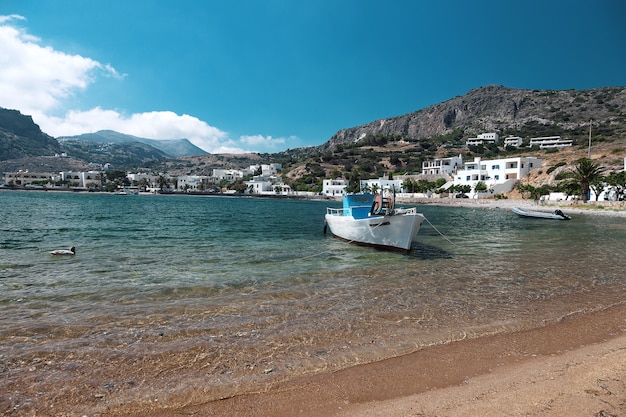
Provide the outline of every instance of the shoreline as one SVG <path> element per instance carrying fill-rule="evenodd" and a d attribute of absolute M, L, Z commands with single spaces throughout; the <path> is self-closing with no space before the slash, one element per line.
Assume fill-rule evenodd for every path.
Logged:
<path fill-rule="evenodd" d="M 556 209 L 560 209 L 569 214 L 573 213 L 577 214 L 604 215 L 620 217 L 626 217 L 626 202 L 622 201 L 610 202 L 592 201 L 585 203 L 574 201 L 550 201 L 537 203 L 533 201 L 521 199 L 503 199 L 499 200 L 491 199 L 458 199 L 438 198 L 434 199 L 426 198 L 412 198 L 402 199 L 398 198 L 398 202 L 410 204 L 429 206 L 458 207 L 479 209 L 500 209 L 509 210 L 514 207 L 518 207 L 541 211 L 552 211 Z"/>
<path fill-rule="evenodd" d="M 385 416 L 453 416 L 477 415 L 486 416 L 614 416 L 626 413 L 626 304 L 618 304 L 601 311 L 577 313 L 539 328 L 462 340 L 444 345 L 428 347 L 409 354 L 336 371 L 304 376 L 277 383 L 264 392 L 243 394 L 220 400 L 203 402 L 201 398 L 193 398 L 195 404 L 170 409 L 166 404 L 138 409 L 131 406 L 101 414 L 107 416 L 160 417 L 182 415 L 285 417 L 296 415 L 313 417 L 332 416 L 354 417 Z"/>
<path fill-rule="evenodd" d="M 436 198 L 418 197 L 399 194 L 396 200 L 399 204 L 403 204 L 472 208 L 495 209 L 509 209 L 516 206 L 543 210 L 554 209 L 560 209 L 579 214 L 610 215 L 626 217 L 626 201 L 589 201 L 585 203 L 576 200 L 546 201 L 537 202 L 529 200 L 516 198 L 498 199 L 489 198 L 473 199 L 459 199 L 446 197 Z M 342 202 L 340 197 L 321 196 L 261 194 L 217 193 L 182 193 L 178 192 L 164 193 L 153 193 L 139 192 L 137 196 L 174 196 L 207 197 L 217 198 L 221 197 L 238 198 L 258 198 Z M 16 189 L 0 187 L 0 191 L 23 192 L 44 192 L 89 194 L 118 195 L 118 192 L 93 191 L 78 189 Z"/>

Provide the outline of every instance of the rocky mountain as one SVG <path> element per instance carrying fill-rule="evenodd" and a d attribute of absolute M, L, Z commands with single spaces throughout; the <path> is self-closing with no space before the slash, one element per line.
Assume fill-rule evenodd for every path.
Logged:
<path fill-rule="evenodd" d="M 75 136 L 65 137 L 58 137 L 57 140 L 62 144 L 69 142 L 86 142 L 108 144 L 126 144 L 136 142 L 143 143 L 161 151 L 167 156 L 175 158 L 189 156 L 202 155 L 208 153 L 194 145 L 187 139 L 159 140 L 148 139 L 120 133 L 110 130 L 103 130 L 93 133 L 89 133 Z"/>
<path fill-rule="evenodd" d="M 466 94 L 409 114 L 386 119 L 380 119 L 364 125 L 340 130 L 328 142 L 321 146 L 321 151 L 334 149 L 337 145 L 354 144 L 368 136 L 400 137 L 419 141 L 448 135 L 459 140 L 487 132 L 497 132 L 501 136 L 510 134 L 518 136 L 546 136 L 559 135 L 576 141 L 586 137 L 591 121 L 595 133 L 612 138 L 626 135 L 626 87 L 610 87 L 585 90 L 530 90 L 516 89 L 493 85 L 489 85 L 470 91 Z"/>
<path fill-rule="evenodd" d="M 61 152 L 61 148 L 58 142 L 50 136 L 42 132 L 37 124 L 35 124 L 31 116 L 22 115 L 19 111 L 15 110 L 0 108 L 0 161 L 37 156 L 53 155 Z"/>

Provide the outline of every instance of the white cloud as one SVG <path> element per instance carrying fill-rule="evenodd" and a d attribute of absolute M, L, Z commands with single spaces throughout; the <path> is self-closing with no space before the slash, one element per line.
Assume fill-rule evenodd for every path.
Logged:
<path fill-rule="evenodd" d="M 195 117 L 186 114 L 180 115 L 170 111 L 149 111 L 128 115 L 119 111 L 98 107 L 88 110 L 64 108 L 68 99 L 79 93 L 85 93 L 89 86 L 97 81 L 98 76 L 125 78 L 111 64 L 104 64 L 87 57 L 67 54 L 44 45 L 40 39 L 28 33 L 16 23 L 27 20 L 20 15 L 0 16 L 0 103 L 0 107 L 15 109 L 32 116 L 44 132 L 56 137 L 70 136 L 102 130 L 113 130 L 123 133 L 151 139 L 174 139 L 187 138 L 195 145 L 211 153 L 235 153 L 252 152 L 251 149 L 270 151 L 285 143 L 285 139 L 259 135 L 251 136 L 241 136 L 239 140 L 230 139 L 227 133 Z"/>
<path fill-rule="evenodd" d="M 76 92 L 86 89 L 94 80 L 94 72 L 98 71 L 115 76 L 119 76 L 115 69 L 109 65 L 103 65 L 94 60 L 77 55 L 69 55 L 41 45 L 39 39 L 30 35 L 23 30 L 11 24 L 18 20 L 24 20 L 22 16 L 13 15 L 9 16 L 0 16 L 0 72 L 0 96 L 2 101 L 0 105 L 33 114 L 45 114 L 61 107 L 63 99 L 68 98 Z"/>
<path fill-rule="evenodd" d="M 252 136 L 241 136 L 239 141 L 243 144 L 254 147 L 261 147 L 265 149 L 275 149 L 285 144 L 286 140 L 285 138 L 273 138 L 272 136 L 254 135 Z"/>

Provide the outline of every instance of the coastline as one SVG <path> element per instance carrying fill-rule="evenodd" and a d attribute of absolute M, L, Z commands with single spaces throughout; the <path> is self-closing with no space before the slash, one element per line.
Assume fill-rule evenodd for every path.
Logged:
<path fill-rule="evenodd" d="M 131 407 L 102 415 L 111 416 L 159 417 L 183 415 L 224 416 L 267 416 L 284 417 L 296 415 L 313 417 L 330 416 L 356 417 L 391 416 L 463 416 L 467 415 L 496 416 L 616 416 L 626 414 L 626 304 L 622 303 L 601 311 L 577 313 L 540 328 L 463 340 L 440 346 L 425 348 L 410 354 L 354 367 L 331 373 L 321 373 L 278 383 L 265 392 L 239 395 L 218 401 L 202 402 L 201 398 L 194 398 L 195 404 L 179 408 L 170 408 L 164 403 L 149 409 L 135 409 Z"/>
<path fill-rule="evenodd" d="M 547 201 L 537 202 L 519 198 L 495 199 L 491 198 L 471 199 L 461 199 L 446 197 L 429 198 L 406 194 L 398 194 L 396 201 L 401 204 L 441 206 L 509 210 L 513 207 L 518 207 L 548 211 L 559 209 L 566 210 L 571 213 L 582 214 L 607 215 L 626 217 L 626 201 L 589 201 L 585 203 L 576 200 L 560 201 Z M 234 198 L 259 198 L 305 200 L 318 201 L 341 202 L 341 197 L 323 196 L 260 194 L 218 193 L 149 193 L 139 192 L 138 196 L 174 196 L 207 197 L 217 198 L 221 197 Z M 117 195 L 115 192 L 91 191 L 80 189 L 14 189 L 0 187 L 0 191 L 15 192 L 36 192 L 75 193 Z"/>
<path fill-rule="evenodd" d="M 589 201 L 585 204 L 578 201 L 558 201 L 535 202 L 530 200 L 518 199 L 463 199 L 441 198 L 397 198 L 398 203 L 421 205 L 438 206 L 490 209 L 500 209 L 509 210 L 514 207 L 519 207 L 536 210 L 545 211 L 552 211 L 559 208 L 568 214 L 574 213 L 579 214 L 604 215 L 610 216 L 626 217 L 626 201 Z"/>

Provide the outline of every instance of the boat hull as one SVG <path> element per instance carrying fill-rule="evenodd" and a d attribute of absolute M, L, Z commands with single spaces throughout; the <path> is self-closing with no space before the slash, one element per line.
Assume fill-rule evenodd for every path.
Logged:
<path fill-rule="evenodd" d="M 521 217 L 534 218 L 546 219 L 557 220 L 570 220 L 571 218 L 570 216 L 566 215 L 559 210 L 557 210 L 553 213 L 539 211 L 535 211 L 523 209 L 518 207 L 515 207 L 511 209 L 514 213 Z"/>
<path fill-rule="evenodd" d="M 409 251 L 413 240 L 419 231 L 424 219 L 422 214 L 413 211 L 405 214 L 384 215 L 355 219 L 353 216 L 327 213 L 325 217 L 326 224 L 331 233 L 335 236 L 351 243 L 392 250 Z"/>

